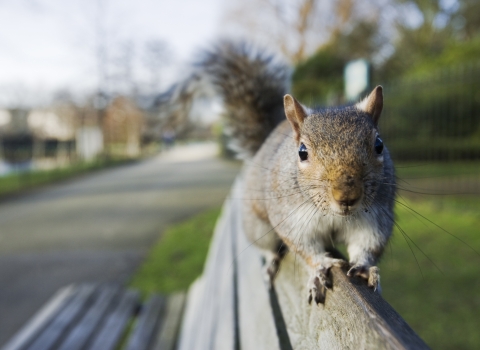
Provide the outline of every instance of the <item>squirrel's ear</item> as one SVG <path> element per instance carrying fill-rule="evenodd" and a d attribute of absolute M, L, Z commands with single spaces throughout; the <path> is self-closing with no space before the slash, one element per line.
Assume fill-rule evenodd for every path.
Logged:
<path fill-rule="evenodd" d="M 362 111 L 365 112 L 371 116 L 375 125 L 377 125 L 383 108 L 383 90 L 382 86 L 377 86 L 370 94 L 370 95 L 360 102 L 356 104 L 356 107 Z"/>
<path fill-rule="evenodd" d="M 294 98 L 288 94 L 284 96 L 284 104 L 285 112 L 286 116 L 290 123 L 293 129 L 297 143 L 300 139 L 300 131 L 303 124 L 304 120 L 307 116 L 307 114 L 303 106 Z"/>

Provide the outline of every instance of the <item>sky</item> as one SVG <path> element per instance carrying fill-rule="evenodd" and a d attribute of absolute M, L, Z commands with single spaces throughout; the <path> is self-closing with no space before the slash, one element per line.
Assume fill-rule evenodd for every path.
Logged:
<path fill-rule="evenodd" d="M 139 48 L 151 39 L 164 39 L 170 47 L 172 65 L 164 80 L 171 80 L 174 72 L 186 61 L 192 58 L 195 50 L 211 42 L 219 32 L 220 19 L 222 10 L 221 0 L 29 0 L 0 0 L 0 90 L 10 92 L 16 89 L 21 96 L 23 90 L 36 91 L 40 94 L 64 88 L 83 90 L 96 86 L 98 77 L 96 48 L 98 48 L 98 26 L 103 30 L 109 59 L 113 59 L 115 49 L 120 43 L 129 41 Z"/>

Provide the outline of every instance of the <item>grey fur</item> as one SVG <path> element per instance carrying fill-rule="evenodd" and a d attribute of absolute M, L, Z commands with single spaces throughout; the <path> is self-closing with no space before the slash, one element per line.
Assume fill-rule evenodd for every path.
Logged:
<path fill-rule="evenodd" d="M 289 69 L 284 65 L 276 63 L 272 57 L 253 51 L 246 46 L 223 42 L 212 50 L 204 53 L 195 67 L 195 74 L 177 87 L 177 97 L 182 97 L 182 91 L 193 91 L 191 87 L 199 81 L 207 82 L 223 99 L 227 112 L 226 116 L 231 136 L 237 149 L 247 161 L 244 172 L 245 178 L 244 227 L 248 239 L 265 252 L 269 277 L 275 276 L 281 257 L 279 247 L 286 245 L 289 251 L 299 255 L 311 269 L 309 300 L 325 301 L 325 290 L 331 286 L 327 278 L 330 267 L 345 265 L 344 261 L 330 257 L 326 251 L 337 243 L 344 243 L 347 247 L 351 267 L 348 274 L 364 277 L 372 288 L 379 288 L 379 273 L 376 264 L 383 252 L 392 233 L 394 200 L 396 187 L 392 160 L 386 147 L 380 155 L 376 153 L 374 146 L 377 132 L 377 122 L 383 106 L 383 90 L 378 86 L 363 103 L 352 106 L 312 110 L 300 105 L 290 96 L 285 99 L 287 122 L 281 98 L 288 88 Z M 343 202 L 334 197 L 337 192 L 350 198 L 349 193 L 360 193 L 355 202 Z M 301 142 L 308 148 L 308 161 L 301 162 L 297 151 Z"/>
<path fill-rule="evenodd" d="M 392 232 L 395 189 L 394 169 L 388 150 L 383 149 L 383 161 L 375 154 L 374 145 L 376 127 L 370 116 L 354 106 L 310 111 L 302 127 L 301 140 L 297 142 L 288 121 L 279 125 L 246 168 L 247 200 L 245 204 L 245 230 L 250 240 L 263 250 L 275 252 L 280 243 L 286 244 L 291 251 L 301 256 L 313 269 L 310 283 L 311 295 L 317 302 L 323 301 L 325 297 L 316 285 L 324 279 L 324 270 L 342 263 L 327 256 L 326 251 L 337 243 L 345 243 L 349 252 L 351 268 L 350 273 L 366 278 L 372 287 L 379 288 L 378 270 L 375 266 L 383 252 Z M 361 179 L 364 195 L 357 209 L 348 216 L 340 216 L 332 210 L 331 188 L 333 183 L 347 173 Z M 299 170 L 298 146 L 300 142 L 307 144 L 313 168 L 307 173 Z M 273 266 L 279 266 L 274 255 L 272 259 Z"/>

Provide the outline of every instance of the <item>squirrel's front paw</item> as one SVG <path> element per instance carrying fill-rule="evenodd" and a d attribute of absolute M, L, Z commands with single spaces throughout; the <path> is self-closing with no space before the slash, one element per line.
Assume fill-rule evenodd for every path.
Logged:
<path fill-rule="evenodd" d="M 368 286 L 374 288 L 374 291 L 381 291 L 380 283 L 380 279 L 379 268 L 375 266 L 370 266 L 366 265 L 354 264 L 349 270 L 347 274 L 349 277 L 353 276 L 357 276 L 366 279 L 368 283 Z"/>
<path fill-rule="evenodd" d="M 326 292 L 327 289 L 332 287 L 331 281 L 328 275 L 329 269 L 325 268 L 320 268 L 313 273 L 310 277 L 307 285 L 309 293 L 308 301 L 310 305 L 313 299 L 317 304 L 325 302 Z"/>
<path fill-rule="evenodd" d="M 307 285 L 309 293 L 308 301 L 310 305 L 313 299 L 317 304 L 321 303 L 325 303 L 327 289 L 331 289 L 333 285 L 329 276 L 330 268 L 333 266 L 343 266 L 347 263 L 343 260 L 339 259 L 333 259 L 329 258 L 324 262 L 326 266 L 321 266 L 317 268 L 313 272 L 310 277 Z"/>

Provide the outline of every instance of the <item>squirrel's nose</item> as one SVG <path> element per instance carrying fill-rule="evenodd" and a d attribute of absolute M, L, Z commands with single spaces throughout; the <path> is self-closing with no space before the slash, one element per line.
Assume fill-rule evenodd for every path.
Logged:
<path fill-rule="evenodd" d="M 358 198 L 350 198 L 342 200 L 335 199 L 342 209 L 347 209 L 350 207 L 351 207 L 357 203 L 360 197 L 356 197 Z"/>
<path fill-rule="evenodd" d="M 347 183 L 343 183 L 332 188 L 332 195 L 334 199 L 339 205 L 343 209 L 347 209 L 357 204 L 361 197 L 363 192 L 362 187 L 357 184 Z"/>

